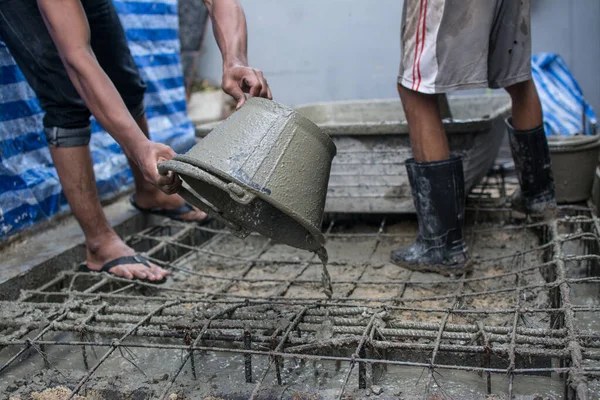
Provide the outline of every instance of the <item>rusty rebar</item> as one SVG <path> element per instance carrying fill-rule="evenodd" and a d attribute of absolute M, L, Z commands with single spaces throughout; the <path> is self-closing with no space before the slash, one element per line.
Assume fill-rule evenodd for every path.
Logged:
<path fill-rule="evenodd" d="M 250 397 L 250 400 L 255 399 L 265 378 L 274 362 L 276 362 L 276 357 L 280 355 L 281 350 L 290 335 L 291 332 L 295 329 L 302 319 L 308 308 L 304 307 L 299 311 L 296 314 L 292 322 L 290 323 L 285 332 L 282 336 L 276 348 L 271 352 L 269 352 L 269 363 L 267 367 L 259 380 L 256 385 Z"/>
<path fill-rule="evenodd" d="M 91 377 L 94 373 L 107 358 L 119 347 L 118 345 L 133 333 L 149 319 L 154 315 L 158 313 L 164 309 L 174 305 L 179 304 L 179 301 L 171 301 L 173 302 L 168 302 L 149 313 L 117 340 L 113 341 L 113 345 L 85 376 L 82 378 L 69 397 L 68 400 L 71 400 L 79 391 Z"/>
<path fill-rule="evenodd" d="M 578 400 L 585 400 L 588 398 L 587 393 L 587 383 L 582 373 L 582 361 L 583 359 L 581 347 L 576 337 L 575 322 L 574 324 L 575 316 L 571 308 L 570 291 L 570 287 L 567 281 L 566 265 L 564 264 L 562 244 L 558 230 L 558 222 L 555 220 L 550 223 L 550 233 L 554 244 L 553 251 L 553 256 L 556 260 L 556 269 L 557 279 L 561 281 L 559 288 L 561 299 L 561 305 L 565 307 L 564 316 L 564 320 L 565 326 L 569 340 L 567 347 L 571 355 L 571 367 L 569 371 L 569 385 L 575 392 Z"/>
<path fill-rule="evenodd" d="M 167 396 L 170 389 L 176 380 L 190 358 L 193 357 L 193 353 L 196 347 L 198 347 L 198 343 L 202 340 L 212 321 L 220 316 L 228 314 L 234 311 L 238 308 L 242 306 L 242 304 L 238 304 L 227 308 L 214 314 L 204 325 L 202 329 L 198 334 L 195 339 L 193 343 L 187 348 L 188 352 L 184 359 L 174 374 L 171 374 L 171 379 L 167 383 L 160 398 L 164 400 Z"/>
<path fill-rule="evenodd" d="M 515 274 L 515 285 L 518 289 L 515 293 L 517 303 L 515 308 L 515 312 L 513 317 L 511 338 L 509 346 L 509 364 L 508 368 L 509 380 L 509 384 L 508 393 L 509 399 L 513 399 L 514 379 L 514 373 L 512 372 L 516 367 L 516 357 L 517 335 L 517 328 L 520 315 L 521 299 L 521 291 L 519 282 L 520 278 L 520 274 Z M 524 256 L 519 256 L 519 267 L 522 267 L 524 260 Z"/>
<path fill-rule="evenodd" d="M 214 352 L 218 353 L 249 354 L 261 356 L 273 356 L 291 359 L 299 359 L 319 361 L 362 362 L 376 364 L 381 364 L 422 368 L 429 368 L 432 364 L 406 361 L 352 357 L 305 354 L 278 352 L 258 350 L 246 350 L 242 348 L 199 346 L 176 345 L 147 343 L 133 343 L 129 342 L 125 344 L 116 342 L 100 342 L 92 341 L 88 342 L 74 341 L 27 341 L 31 345 L 37 345 L 42 344 L 60 346 L 74 346 L 119 347 L 172 350 L 188 350 Z M 506 374 L 508 370 L 500 368 L 491 368 L 472 366 L 441 364 L 435 364 L 432 368 L 439 369 L 473 372 L 488 372 L 496 374 Z M 569 372 L 570 367 L 541 367 L 537 368 L 522 368 L 513 370 L 515 374 L 525 374 L 548 373 L 552 372 L 561 373 Z M 600 366 L 595 367 L 582 367 L 581 370 L 587 375 L 592 375 L 592 373 L 600 373 Z M 570 352 L 566 350 L 563 355 L 568 356 Z M 18 344 L 23 345 L 24 341 L 20 341 Z M 375 342 L 373 347 L 377 347 Z"/>
<path fill-rule="evenodd" d="M 370 333 L 373 328 L 373 324 L 377 315 L 374 311 L 370 318 L 369 322 L 365 328 L 356 348 L 350 359 L 350 363 L 348 371 L 345 377 L 344 381 L 340 390 L 339 399 L 343 398 L 345 388 L 347 384 L 351 374 L 356 362 L 362 363 L 356 360 L 360 360 L 360 354 L 365 344 L 369 337 Z"/>
<path fill-rule="evenodd" d="M 428 369 L 427 393 L 435 381 L 434 370 L 441 369 L 482 372 L 486 374 L 486 392 L 492 393 L 491 374 L 508 374 L 510 396 L 513 391 L 513 377 L 519 374 L 559 372 L 569 374 L 568 384 L 580 397 L 586 389 L 586 379 L 600 374 L 600 367 L 590 367 L 582 361 L 600 361 L 600 344 L 595 331 L 575 330 L 575 312 L 600 312 L 600 306 L 572 305 L 567 292 L 574 285 L 600 283 L 599 277 L 567 277 L 565 262 L 600 262 L 600 254 L 563 254 L 562 245 L 569 242 L 600 244 L 600 224 L 592 209 L 579 207 L 559 207 L 562 216 L 550 222 L 519 221 L 503 226 L 481 227 L 478 221 L 483 212 L 508 213 L 507 207 L 490 207 L 478 201 L 474 206 L 476 223 L 469 232 L 472 241 L 485 232 L 507 232 L 513 235 L 523 235 L 532 230 L 550 229 L 550 239 L 538 245 L 516 251 L 476 260 L 480 266 L 513 259 L 517 265 L 498 274 L 437 281 L 410 279 L 365 279 L 367 269 L 383 267 L 385 263 L 372 258 L 383 240 L 406 238 L 406 233 L 387 232 L 383 218 L 376 231 L 364 233 L 332 232 L 333 219 L 325 233 L 327 239 L 369 238 L 368 262 L 330 262 L 331 268 L 357 268 L 358 278 L 332 280 L 335 286 L 350 285 L 343 295 L 328 301 L 312 296 L 304 298 L 286 298 L 291 287 L 320 284 L 320 280 L 305 278 L 305 271 L 319 263 L 313 259 L 304 260 L 280 256 L 262 258 L 273 247 L 270 241 L 260 241 L 250 257 L 240 256 L 242 249 L 225 253 L 215 248 L 232 237 L 224 230 L 198 226 L 190 223 L 168 222 L 132 235 L 127 239 L 144 246 L 144 254 L 154 262 L 183 276 L 193 276 L 211 282 L 204 291 L 175 285 L 159 287 L 103 274 L 97 275 L 66 271 L 37 289 L 23 291 L 19 301 L 24 316 L 42 310 L 47 317 L 40 322 L 25 318 L 0 321 L 0 346 L 23 346 L 18 355 L 0 369 L 0 373 L 30 347 L 41 351 L 50 346 L 81 346 L 87 380 L 115 349 L 126 348 L 182 350 L 188 353 L 165 387 L 166 394 L 189 359 L 195 377 L 194 351 L 206 351 L 244 355 L 246 379 L 252 380 L 252 355 L 268 356 L 269 364 L 257 382 L 252 395 L 257 396 L 273 364 L 278 383 L 282 382 L 280 360 L 291 359 L 349 362 L 350 366 L 341 389 L 343 394 L 354 366 L 358 365 L 359 388 L 364 388 L 372 382 L 369 365 L 394 365 Z M 544 316 L 564 315 L 565 325 L 556 327 L 519 327 L 520 316 L 528 314 Z M 522 295 L 551 290 L 559 291 L 560 301 L 557 308 L 523 304 Z M 440 313 L 441 320 L 432 322 L 382 316 L 375 327 L 373 321 L 381 308 L 387 312 Z M 202 264 L 204 258 L 235 263 L 235 273 L 231 276 L 199 270 L 192 263 Z M 250 285 L 275 283 L 274 294 L 254 296 L 250 300 L 232 290 L 238 284 Z M 381 297 L 355 296 L 356 289 L 363 285 L 384 285 L 400 288 L 394 295 Z M 470 306 L 469 301 L 493 295 L 516 296 L 516 302 L 495 308 Z M 517 368 L 517 360 L 530 357 L 545 360 L 555 358 L 568 362 L 566 367 Z M 481 366 L 457 365 L 437 361 L 442 355 L 481 354 Z M 295 269 L 290 277 L 252 276 L 258 267 L 273 268 L 281 264 Z M 427 364 L 390 358 L 404 351 L 418 351 L 430 358 Z M 109 347 L 108 353 L 90 370 L 86 348 Z M 135 338 L 139 343 L 88 341 L 93 333 L 102 336 Z M 78 341 L 41 340 L 53 331 L 74 333 Z M 556 271 L 556 278 L 549 282 L 532 281 L 530 277 L 551 269 Z M 316 340 L 317 335 L 326 319 L 332 322 L 331 339 Z M 435 289 L 439 294 L 406 297 L 407 288 Z M 510 326 L 485 325 L 487 315 L 501 315 Z M 508 361 L 507 368 L 491 368 L 491 355 Z M 552 252 L 550 259 L 524 264 L 525 256 L 540 257 L 546 252 Z M 353 349 L 351 357 L 325 355 L 332 350 Z M 116 285 L 126 285 L 111 293 L 97 292 Z M 173 339 L 160 344 L 149 341 L 151 337 Z M 30 339 L 22 339 L 27 333 L 39 329 L 38 335 Z M 214 341 L 214 346 L 199 346 L 203 340 Z M 450 320 L 455 316 L 465 317 L 455 324 Z M 490 282 L 498 282 L 492 289 L 485 286 Z M 483 187 L 496 184 L 487 179 Z M 579 225 L 593 228 L 575 229 Z"/>

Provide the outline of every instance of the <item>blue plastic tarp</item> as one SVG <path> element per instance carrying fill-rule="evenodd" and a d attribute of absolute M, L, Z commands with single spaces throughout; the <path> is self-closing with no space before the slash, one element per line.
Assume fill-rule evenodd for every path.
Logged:
<path fill-rule="evenodd" d="M 542 105 L 545 130 L 547 136 L 559 135 L 564 136 L 570 136 L 583 133 L 589 135 L 594 134 L 594 127 L 597 123 L 596 115 L 591 107 L 585 100 L 581 89 L 565 62 L 558 54 L 550 53 L 539 53 L 532 56 L 532 75 L 536 85 Z"/>
<path fill-rule="evenodd" d="M 0 38 L 0 240 L 5 238 L 67 209 L 67 203 L 51 159 L 42 126 L 42 111 L 38 101 Z M 195 143 L 194 128 L 186 113 L 186 99 L 179 52 L 177 0 L 154 0 L 143 1 L 113 0 L 125 29 L 133 56 L 147 85 L 145 104 L 152 140 L 168 144 L 177 152 L 184 152 Z M 100 198 L 110 197 L 129 188 L 133 181 L 125 156 L 116 142 L 92 119 L 93 134 L 90 145 Z"/>

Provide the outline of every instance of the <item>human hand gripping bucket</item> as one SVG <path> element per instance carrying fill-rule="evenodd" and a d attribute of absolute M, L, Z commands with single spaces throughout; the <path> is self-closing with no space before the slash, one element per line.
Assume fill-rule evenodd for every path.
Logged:
<path fill-rule="evenodd" d="M 321 227 L 332 160 L 336 153 L 336 148 L 332 140 L 313 123 L 290 108 L 269 100 L 251 97 L 242 108 L 233 114 L 185 154 L 177 156 L 157 166 L 161 172 L 172 171 L 178 174 L 184 183 L 179 192 L 186 200 L 208 214 L 224 222 L 233 233 L 244 238 L 251 232 L 258 232 L 276 242 L 311 251 L 318 251 L 324 243 Z"/>

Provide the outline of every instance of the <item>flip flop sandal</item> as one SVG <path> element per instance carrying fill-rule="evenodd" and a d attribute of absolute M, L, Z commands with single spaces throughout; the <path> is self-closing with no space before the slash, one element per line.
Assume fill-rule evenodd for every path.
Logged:
<path fill-rule="evenodd" d="M 193 222 L 193 221 L 180 218 L 180 216 L 195 210 L 194 209 L 193 206 L 187 202 L 178 208 L 174 209 L 166 209 L 157 207 L 155 208 L 143 208 L 137 205 L 134 199 L 135 195 L 132 195 L 129 200 L 131 205 L 135 208 L 141 212 L 145 213 L 169 218 L 173 220 L 184 222 Z M 202 221 L 198 221 L 198 225 L 204 225 L 210 222 L 212 218 L 207 215 Z"/>
<path fill-rule="evenodd" d="M 135 255 L 133 256 L 126 256 L 120 257 L 110 261 L 103 265 L 100 270 L 93 270 L 88 268 L 85 262 L 79 265 L 79 272 L 105 272 L 111 275 L 123 278 L 122 276 L 113 273 L 108 270 L 116 266 L 128 264 L 141 264 L 150 269 L 149 260 L 144 257 L 140 255 Z M 142 278 L 133 277 L 132 280 L 137 280 L 145 283 L 154 284 L 162 284 L 166 282 L 166 277 L 159 281 L 146 278 L 140 279 Z"/>

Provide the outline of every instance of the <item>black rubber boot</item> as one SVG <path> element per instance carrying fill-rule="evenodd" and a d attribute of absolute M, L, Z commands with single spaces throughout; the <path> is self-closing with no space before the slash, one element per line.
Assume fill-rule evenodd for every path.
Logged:
<path fill-rule="evenodd" d="M 511 198 L 511 202 L 514 209 L 529 215 L 546 219 L 552 219 L 556 214 L 555 185 L 552 170 L 549 150 L 543 125 L 534 129 L 523 131 L 514 130 L 510 118 L 505 120 L 509 136 L 511 150 L 520 187 Z"/>
<path fill-rule="evenodd" d="M 411 187 L 419 224 L 419 234 L 415 242 L 411 247 L 394 251 L 391 255 L 391 261 L 397 265 L 411 270 L 435 272 L 445 275 L 459 275 L 468 270 L 470 265 L 462 232 L 464 217 L 465 196 L 462 157 L 454 156 L 447 160 L 432 162 L 416 163 L 413 158 L 405 162 Z"/>

